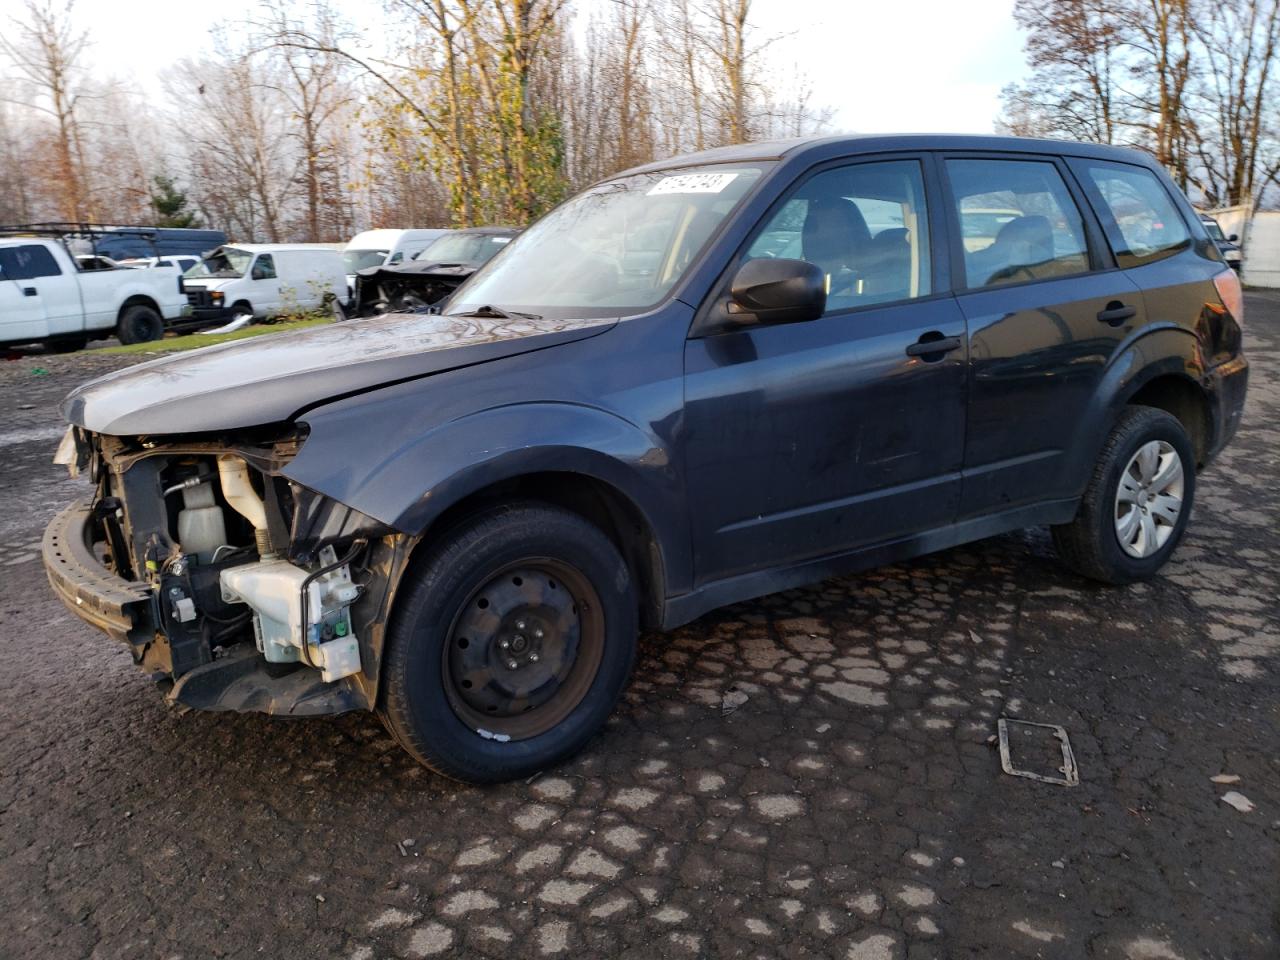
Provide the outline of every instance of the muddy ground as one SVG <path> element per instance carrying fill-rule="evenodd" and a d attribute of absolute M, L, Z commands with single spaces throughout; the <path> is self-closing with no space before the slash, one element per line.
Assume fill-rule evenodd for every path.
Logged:
<path fill-rule="evenodd" d="M 628 695 L 605 732 L 578 758 L 530 782 L 480 790 L 449 783 L 413 765 L 370 715 L 314 720 L 172 713 L 124 651 L 80 622 L 53 599 L 37 555 L 42 525 L 81 488 L 48 462 L 59 432 L 56 402 L 75 383 L 133 358 L 26 356 L 0 366 L 0 958 L 398 957 L 572 957 L 1128 958 L 1132 960 L 1280 957 L 1280 296 L 1249 296 L 1246 342 L 1254 373 L 1245 424 L 1233 446 L 1202 476 L 1190 531 L 1174 560 L 1153 583 L 1117 590 L 1094 586 L 1057 566 L 1045 530 L 1001 537 L 917 561 L 737 605 L 668 635 L 648 636 Z M 1062 725 L 1069 733 L 1082 781 L 1072 789 L 1004 775 L 990 740 L 1002 715 Z M 1229 790 L 1248 798 L 1249 813 L 1223 802 Z"/>

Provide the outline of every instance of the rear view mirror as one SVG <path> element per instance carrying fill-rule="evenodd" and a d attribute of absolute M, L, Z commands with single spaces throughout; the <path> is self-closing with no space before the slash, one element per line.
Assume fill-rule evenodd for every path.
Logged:
<path fill-rule="evenodd" d="M 785 323 L 803 322 L 820 318 L 825 311 L 827 298 L 824 273 L 815 265 L 803 260 L 762 258 L 750 260 L 743 264 L 733 279 L 726 308 L 729 322 L 734 325 Z"/>

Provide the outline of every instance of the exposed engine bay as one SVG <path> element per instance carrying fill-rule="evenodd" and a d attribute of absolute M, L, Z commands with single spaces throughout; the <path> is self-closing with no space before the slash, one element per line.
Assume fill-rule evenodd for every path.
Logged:
<path fill-rule="evenodd" d="M 181 442 L 99 436 L 76 428 L 68 433 L 58 458 L 74 470 L 86 469 L 97 486 L 84 538 L 97 563 L 149 599 L 133 605 L 128 639 L 136 661 L 170 689 L 170 700 L 201 708 L 301 713 L 331 713 L 371 706 L 381 626 L 389 600 L 385 570 L 401 547 L 392 530 L 279 475 L 304 439 L 295 427 L 283 436 Z"/>
<path fill-rule="evenodd" d="M 391 313 L 416 313 L 425 312 L 448 297 L 478 269 L 479 264 L 463 263 L 423 263 L 412 261 L 406 264 L 364 269 L 355 276 L 355 315 L 362 317 Z"/>

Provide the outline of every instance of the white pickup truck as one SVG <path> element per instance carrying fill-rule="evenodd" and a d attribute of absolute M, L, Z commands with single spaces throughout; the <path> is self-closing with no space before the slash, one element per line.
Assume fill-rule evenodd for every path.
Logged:
<path fill-rule="evenodd" d="M 159 339 L 165 331 L 165 322 L 180 319 L 188 304 L 180 272 L 175 268 L 79 270 L 75 260 L 59 240 L 34 236 L 0 237 L 0 346 L 41 341 L 58 351 L 80 349 L 91 339 L 102 339 L 114 335 L 127 344 Z"/>

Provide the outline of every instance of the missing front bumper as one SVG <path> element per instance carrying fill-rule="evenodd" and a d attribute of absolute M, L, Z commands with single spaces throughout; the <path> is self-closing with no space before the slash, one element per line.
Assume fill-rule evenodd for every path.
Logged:
<path fill-rule="evenodd" d="M 90 537 L 93 510 L 89 501 L 78 501 L 58 513 L 45 530 L 42 546 L 42 557 L 51 586 L 70 610 L 93 626 L 137 650 L 150 642 L 152 633 L 147 619 L 152 593 L 149 584 L 123 579 L 106 570 L 92 551 Z"/>

